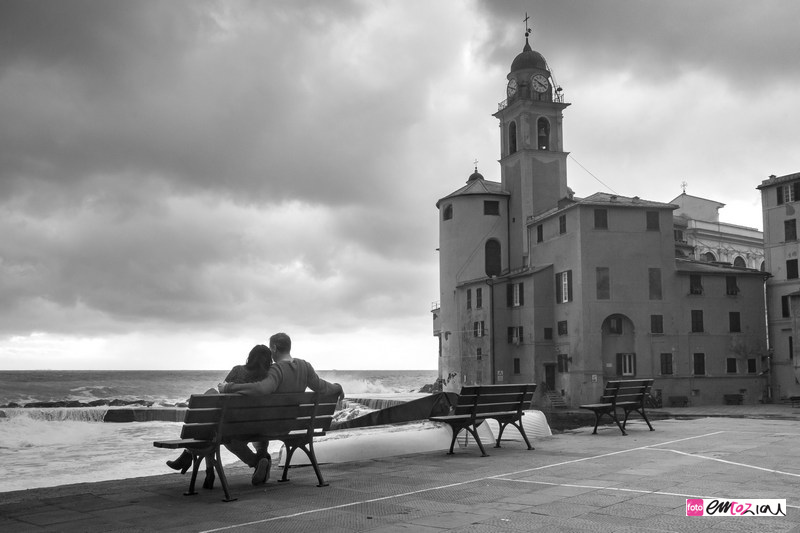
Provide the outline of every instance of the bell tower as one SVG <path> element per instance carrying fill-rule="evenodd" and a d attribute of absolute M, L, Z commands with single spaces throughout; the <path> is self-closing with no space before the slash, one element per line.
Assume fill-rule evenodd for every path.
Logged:
<path fill-rule="evenodd" d="M 566 158 L 568 153 L 563 151 L 562 117 L 564 109 L 571 104 L 564 103 L 562 90 L 555 82 L 549 66 L 542 55 L 532 49 L 529 43 L 530 30 L 527 26 L 528 17 L 526 13 L 525 44 L 522 51 L 513 61 L 507 78 L 506 99 L 498 105 L 498 111 L 493 115 L 500 121 L 501 141 L 501 180 L 503 189 L 510 193 L 509 210 L 509 267 L 513 269 L 525 266 L 528 253 L 527 218 L 557 207 L 560 201 L 568 196 L 566 173 Z"/>

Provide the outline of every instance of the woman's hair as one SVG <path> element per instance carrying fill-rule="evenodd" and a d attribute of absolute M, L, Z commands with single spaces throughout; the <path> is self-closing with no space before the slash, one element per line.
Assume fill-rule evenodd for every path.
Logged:
<path fill-rule="evenodd" d="M 272 352 L 266 345 L 255 345 L 249 353 L 245 367 L 248 371 L 257 373 L 260 379 L 258 380 L 265 378 L 268 370 L 272 363 Z"/>

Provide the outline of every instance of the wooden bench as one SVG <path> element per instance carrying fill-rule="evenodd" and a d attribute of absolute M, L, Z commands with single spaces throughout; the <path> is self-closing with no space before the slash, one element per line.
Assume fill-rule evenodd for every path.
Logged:
<path fill-rule="evenodd" d="M 789 399 L 791 403 L 792 408 L 799 407 L 800 407 L 800 396 L 791 396 Z"/>
<path fill-rule="evenodd" d="M 689 398 L 686 396 L 669 396 L 668 398 L 670 407 L 688 407 L 689 402 Z"/>
<path fill-rule="evenodd" d="M 476 429 L 487 419 L 495 419 L 499 424 L 499 433 L 496 441 L 495 448 L 499 448 L 502 435 L 506 426 L 510 424 L 517 428 L 527 445 L 529 450 L 534 449 L 530 443 L 521 422 L 524 410 L 529 409 L 537 384 L 513 384 L 511 385 L 491 385 L 467 386 L 462 388 L 451 414 L 447 415 L 430 417 L 430 420 L 450 424 L 453 434 L 448 454 L 452 455 L 457 436 L 463 429 L 472 435 L 479 447 L 482 456 L 488 456 Z"/>
<path fill-rule="evenodd" d="M 205 466 L 215 470 L 221 482 L 225 495 L 224 501 L 233 501 L 220 457 L 220 446 L 235 440 L 251 442 L 280 440 L 286 445 L 286 457 L 281 482 L 288 481 L 288 471 L 293 453 L 298 449 L 303 450 L 309 458 L 317 476 L 320 487 L 327 486 L 323 479 L 313 448 L 313 438 L 324 434 L 329 429 L 338 399 L 336 395 L 323 396 L 313 392 L 285 394 L 274 394 L 262 396 L 246 396 L 231 394 L 191 395 L 180 439 L 154 442 L 154 447 L 172 449 L 185 449 L 193 455 L 193 469 L 188 491 L 185 495 L 195 495 L 195 484 L 200 464 L 204 458 L 211 463 Z"/>
<path fill-rule="evenodd" d="M 725 405 L 742 405 L 743 401 L 743 394 L 723 394 L 723 400 Z"/>
<path fill-rule="evenodd" d="M 595 415 L 595 424 L 593 434 L 597 434 L 597 428 L 600 420 L 603 416 L 607 415 L 617 424 L 623 435 L 627 435 L 625 428 L 628 419 L 631 412 L 636 412 L 640 414 L 652 432 L 654 430 L 646 415 L 644 407 L 644 399 L 653 383 L 654 379 L 644 379 L 642 380 L 627 380 L 609 381 L 606 385 L 600 403 L 581 405 L 580 408 L 593 411 Z M 621 424 L 616 413 L 617 407 L 624 410 L 624 419 Z"/>

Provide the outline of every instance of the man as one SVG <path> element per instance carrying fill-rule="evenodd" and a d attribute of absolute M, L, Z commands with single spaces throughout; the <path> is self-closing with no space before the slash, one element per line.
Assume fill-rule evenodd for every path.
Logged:
<path fill-rule="evenodd" d="M 255 396 L 276 393 L 284 393 L 305 392 L 306 388 L 325 394 L 338 394 L 341 399 L 344 395 L 342 387 L 338 384 L 328 382 L 318 376 L 311 364 L 303 360 L 291 357 L 291 338 L 285 333 L 278 333 L 270 337 L 270 348 L 274 362 L 263 381 L 251 383 L 219 383 L 220 393 L 236 393 Z M 271 459 L 268 453 L 263 457 L 253 452 L 245 442 L 233 442 L 226 447 L 244 462 L 255 469 L 252 479 L 254 485 L 266 483 L 271 465 Z"/>

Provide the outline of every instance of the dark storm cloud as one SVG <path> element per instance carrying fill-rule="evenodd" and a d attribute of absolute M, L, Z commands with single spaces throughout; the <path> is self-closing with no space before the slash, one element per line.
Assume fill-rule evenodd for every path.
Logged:
<path fill-rule="evenodd" d="M 712 74 L 724 76 L 732 86 L 751 92 L 766 84 L 785 79 L 787 67 L 796 79 L 800 76 L 800 66 L 795 59 L 800 50 L 795 21 L 800 18 L 800 4 L 775 0 L 757 2 L 714 0 L 699 2 L 691 0 L 647 0 L 632 2 L 624 0 L 585 1 L 569 0 L 558 2 L 496 2 L 480 0 L 480 9 L 494 21 L 487 51 L 493 61 L 506 64 L 514 51 L 518 52 L 520 39 L 509 39 L 509 28 L 518 28 L 521 36 L 524 30 L 523 13 L 528 12 L 533 33 L 531 42 L 552 64 L 554 54 L 581 69 L 582 73 L 636 70 L 638 78 L 648 77 L 658 83 L 667 83 L 689 70 L 709 70 Z"/>

